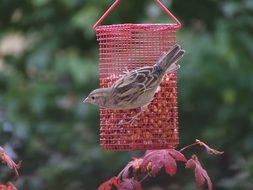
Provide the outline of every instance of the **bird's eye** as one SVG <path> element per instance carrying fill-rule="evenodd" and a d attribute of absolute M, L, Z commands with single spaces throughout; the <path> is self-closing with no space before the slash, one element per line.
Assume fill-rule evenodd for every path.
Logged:
<path fill-rule="evenodd" d="M 95 98 L 95 96 L 92 96 L 91 99 L 94 100 Z"/>

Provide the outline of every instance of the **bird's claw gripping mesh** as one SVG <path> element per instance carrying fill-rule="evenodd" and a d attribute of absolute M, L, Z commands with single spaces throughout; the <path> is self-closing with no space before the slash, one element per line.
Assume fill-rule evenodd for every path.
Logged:
<path fill-rule="evenodd" d="M 178 131 L 178 120 L 177 87 L 176 73 L 166 74 L 161 83 L 160 90 L 156 94 L 153 100 L 146 111 L 139 113 L 142 109 L 120 110 L 100 109 L 100 143 L 102 147 L 108 150 L 138 150 L 175 148 L 179 142 Z M 161 55 L 169 50 L 176 42 L 176 30 L 179 28 L 177 24 L 123 24 L 107 25 L 97 26 L 101 21 L 101 19 L 95 24 L 94 29 L 97 35 L 97 39 L 99 43 L 99 65 L 100 87 L 109 87 L 121 76 L 130 71 L 141 67 L 154 65 Z M 165 10 L 176 22 L 180 24 L 168 10 L 157 0 L 159 6 Z M 102 17 L 109 13 L 112 9 L 111 7 Z M 118 0 L 114 3 L 120 3 Z M 138 116 L 132 120 L 137 114 Z"/>

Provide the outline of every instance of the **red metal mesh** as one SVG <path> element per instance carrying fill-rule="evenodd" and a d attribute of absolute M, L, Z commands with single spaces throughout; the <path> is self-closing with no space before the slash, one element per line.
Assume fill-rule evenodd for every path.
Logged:
<path fill-rule="evenodd" d="M 108 150 L 138 150 L 157 149 L 174 148 L 179 144 L 178 131 L 178 118 L 177 95 L 177 91 L 176 72 L 165 76 L 161 84 L 161 90 L 156 94 L 154 99 L 148 107 L 148 111 L 143 112 L 135 122 L 131 124 L 126 124 L 126 122 L 138 113 L 141 109 L 123 110 L 100 109 L 100 143 L 102 147 Z M 150 66 L 155 64 L 162 52 L 167 52 L 176 42 L 176 29 L 173 24 L 119 24 L 115 25 L 99 26 L 95 28 L 99 45 L 99 61 L 100 87 L 109 87 L 126 71 L 146 66 Z"/>

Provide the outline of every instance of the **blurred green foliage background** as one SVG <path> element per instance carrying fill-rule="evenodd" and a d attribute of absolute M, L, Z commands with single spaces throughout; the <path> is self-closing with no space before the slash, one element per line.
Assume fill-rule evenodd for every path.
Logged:
<path fill-rule="evenodd" d="M 0 144 L 5 147 L 9 154 L 18 160 L 23 160 L 20 180 L 16 183 L 19 189 L 28 190 L 94 190 L 104 181 L 119 172 L 132 156 L 139 156 L 143 152 L 105 152 L 99 146 L 99 116 L 97 107 L 81 104 L 82 100 L 90 91 L 98 86 L 98 48 L 92 26 L 113 1 L 106 0 L 0 0 Z M 181 147 L 193 142 L 195 138 L 201 139 L 217 149 L 224 150 L 225 154 L 219 157 L 207 156 L 205 152 L 200 149 L 194 149 L 200 152 L 200 158 L 212 178 L 215 185 L 214 190 L 253 190 L 253 184 L 253 20 L 253 0 L 247 0 L 200 0 L 176 0 L 172 1 L 164 0 L 164 4 L 174 13 L 183 24 L 183 28 L 179 30 L 177 35 L 179 43 L 187 50 L 179 74 L 179 99 Z M 149 22 L 169 22 L 167 16 L 150 0 L 139 1 L 129 0 L 122 3 L 105 22 L 106 24 L 132 22 L 136 23 Z M 155 179 L 144 183 L 145 189 L 150 190 L 192 190 L 196 188 L 192 171 L 185 170 L 181 167 L 179 172 L 176 176 L 171 178 L 162 174 Z M 9 179 L 11 175 L 7 172 L 5 167 L 1 167 L 0 178 L 4 181 Z"/>

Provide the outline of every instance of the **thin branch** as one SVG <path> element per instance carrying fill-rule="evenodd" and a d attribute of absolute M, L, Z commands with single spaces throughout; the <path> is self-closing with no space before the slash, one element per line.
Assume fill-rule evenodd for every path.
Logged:
<path fill-rule="evenodd" d="M 138 182 L 141 183 L 149 177 L 151 175 L 148 173 Z"/>
<path fill-rule="evenodd" d="M 185 150 L 197 145 L 199 145 L 199 143 L 195 142 L 195 143 L 188 145 L 179 150 L 179 152 L 181 152 L 185 151 Z"/>
<path fill-rule="evenodd" d="M 189 145 L 184 147 L 181 149 L 180 148 L 180 152 L 182 152 L 187 149 L 197 145 L 204 147 L 208 153 L 208 154 L 212 154 L 219 155 L 224 153 L 223 151 L 219 151 L 209 147 L 207 144 L 200 140 L 196 139 L 195 142 L 195 143 Z"/>

